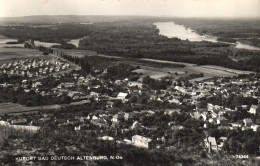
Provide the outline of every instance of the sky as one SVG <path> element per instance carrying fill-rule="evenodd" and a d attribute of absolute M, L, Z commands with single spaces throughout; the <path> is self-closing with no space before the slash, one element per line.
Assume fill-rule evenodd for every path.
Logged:
<path fill-rule="evenodd" d="M 0 0 L 0 17 L 17 17 L 35 15 L 131 15 L 164 16 L 187 17 L 260 17 L 260 0 Z"/>

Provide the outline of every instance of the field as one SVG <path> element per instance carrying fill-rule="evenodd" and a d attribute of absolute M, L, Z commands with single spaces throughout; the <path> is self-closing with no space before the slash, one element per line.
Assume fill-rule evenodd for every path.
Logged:
<path fill-rule="evenodd" d="M 133 72 L 138 73 L 145 74 L 143 75 L 148 75 L 152 78 L 154 79 L 158 79 L 169 76 L 171 74 L 169 74 L 165 72 L 161 72 L 156 70 L 150 69 L 152 68 L 148 69 L 147 68 L 145 69 L 138 69 L 133 71 Z"/>
<path fill-rule="evenodd" d="M 18 41 L 15 39 L 11 39 L 7 37 L 0 34 L 0 47 L 1 49 L 5 47 L 24 47 L 24 44 L 6 44 L 6 42 L 14 42 Z"/>
<path fill-rule="evenodd" d="M 198 74 L 203 73 L 204 77 L 196 78 L 197 79 L 192 79 L 191 82 L 197 81 L 201 81 L 205 79 L 209 79 L 209 78 L 222 76 L 223 77 L 230 77 L 235 76 L 239 74 L 249 74 L 254 72 L 247 71 L 243 71 L 226 68 L 218 66 L 208 65 L 199 66 L 194 64 L 185 63 L 179 63 L 181 64 L 186 66 L 184 67 L 175 68 L 167 67 L 159 68 L 153 67 L 141 66 L 141 69 L 138 69 L 133 72 L 140 73 L 141 73 L 145 75 L 149 75 L 151 78 L 158 79 L 169 76 L 172 76 L 176 78 L 185 77 L 189 75 L 190 74 Z M 144 59 L 142 60 L 148 61 L 164 63 L 175 64 L 180 64 L 178 63 L 180 62 L 175 62 L 158 60 L 148 59 Z"/>
<path fill-rule="evenodd" d="M 33 49 L 19 48 L 1 48 L 0 51 L 0 60 L 8 60 L 20 58 L 24 58 L 37 57 L 42 56 L 42 53 L 37 50 Z"/>
<path fill-rule="evenodd" d="M 86 55 L 90 56 L 95 55 L 97 55 L 97 52 L 95 51 L 84 50 L 70 49 L 61 49 L 51 48 L 54 50 L 54 54 L 56 52 L 60 52 L 58 53 L 62 52 L 66 54 L 67 55 L 76 57 L 81 58 L 85 57 Z"/>
<path fill-rule="evenodd" d="M 0 103 L 0 115 L 2 115 L 10 113 L 17 113 L 33 111 L 47 110 L 60 109 L 61 107 L 61 105 L 51 105 L 43 106 L 31 107 L 27 107 L 19 104 L 13 103 L 7 102 L 9 103 Z"/>
<path fill-rule="evenodd" d="M 56 45 L 61 45 L 58 43 L 51 43 L 38 41 L 34 41 L 35 46 L 39 46 L 50 47 Z"/>
<path fill-rule="evenodd" d="M 8 38 L 7 37 L 0 34 L 0 40 L 6 39 L 10 39 Z"/>
<path fill-rule="evenodd" d="M 170 76 L 175 78 L 177 79 L 181 77 L 185 77 L 190 75 L 191 74 L 198 74 L 203 73 L 204 77 L 202 77 L 190 80 L 192 82 L 196 81 L 200 81 L 214 77 L 220 77 L 218 76 L 226 77 L 230 77 L 235 76 L 239 74 L 249 74 L 254 72 L 249 71 L 245 71 L 232 69 L 219 66 L 209 65 L 198 65 L 190 63 L 178 62 L 169 61 L 163 60 L 149 59 L 145 58 L 135 59 L 131 60 L 131 59 L 114 56 L 109 56 L 101 54 L 99 54 L 96 56 L 87 56 L 90 57 L 97 57 L 97 56 L 116 60 L 118 60 L 118 63 L 124 62 L 132 65 L 136 65 L 140 66 L 140 69 L 135 70 L 132 72 L 140 73 L 144 75 L 147 75 L 154 79 L 159 79 Z"/>

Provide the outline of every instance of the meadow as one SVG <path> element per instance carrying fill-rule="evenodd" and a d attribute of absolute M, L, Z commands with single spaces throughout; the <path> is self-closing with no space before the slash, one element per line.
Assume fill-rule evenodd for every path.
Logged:
<path fill-rule="evenodd" d="M 19 58 L 25 58 L 38 57 L 42 56 L 42 53 L 39 51 L 34 49 L 20 48 L 1 48 L 0 51 L 0 60 L 7 60 Z"/>
<path fill-rule="evenodd" d="M 60 109 L 61 107 L 61 105 L 49 105 L 43 106 L 29 107 L 14 103 L 9 102 L 7 103 L 0 103 L 0 115 L 2 115 L 12 113 L 19 113 L 23 112 L 36 111 L 49 110 Z"/>

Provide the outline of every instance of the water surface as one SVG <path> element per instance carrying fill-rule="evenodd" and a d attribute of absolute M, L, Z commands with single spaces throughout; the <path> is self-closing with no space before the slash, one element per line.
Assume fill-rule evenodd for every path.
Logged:
<path fill-rule="evenodd" d="M 205 35 L 201 35 L 197 33 L 191 29 L 186 27 L 182 25 L 176 24 L 173 22 L 158 22 L 154 23 L 159 30 L 159 34 L 165 36 L 169 38 L 178 38 L 182 40 L 188 40 L 193 42 L 200 41 L 218 42 L 217 39 L 217 37 L 213 36 Z M 260 48 L 246 44 L 240 42 L 236 42 L 235 48 L 253 50 L 260 50 Z M 234 43 L 227 43 L 230 44 L 234 45 Z M 225 43 L 227 42 L 223 42 L 221 43 Z"/>

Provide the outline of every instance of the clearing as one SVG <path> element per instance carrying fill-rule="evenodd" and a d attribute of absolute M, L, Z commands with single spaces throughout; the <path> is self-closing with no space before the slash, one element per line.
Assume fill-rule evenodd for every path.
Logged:
<path fill-rule="evenodd" d="M 1 48 L 0 51 L 0 60 L 9 60 L 19 58 L 24 58 L 37 57 L 42 56 L 42 53 L 39 51 L 35 49 L 19 48 Z"/>
<path fill-rule="evenodd" d="M 8 114 L 9 113 L 16 113 L 32 111 L 50 110 L 54 110 L 59 109 L 63 106 L 55 104 L 55 105 L 38 106 L 34 107 L 29 107 L 25 106 L 15 103 L 8 102 L 6 103 L 0 103 L 0 115 Z"/>

